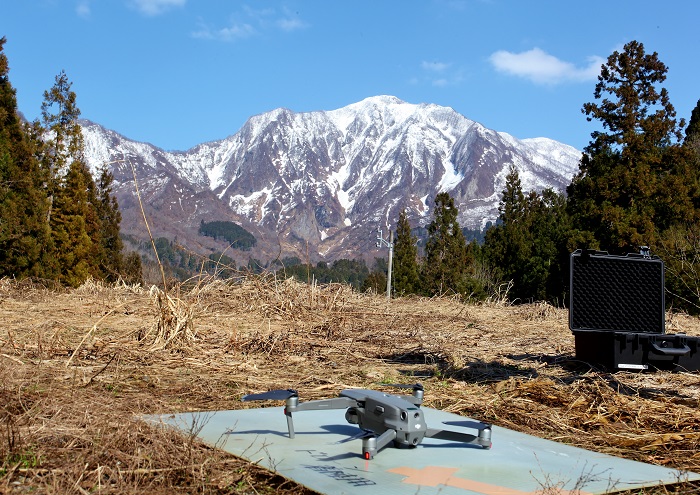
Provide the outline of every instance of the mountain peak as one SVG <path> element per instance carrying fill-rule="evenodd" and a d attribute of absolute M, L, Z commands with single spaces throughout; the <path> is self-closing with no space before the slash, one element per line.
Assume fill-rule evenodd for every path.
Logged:
<path fill-rule="evenodd" d="M 250 118 L 239 132 L 223 140 L 202 144 L 184 152 L 170 153 L 144 143 L 136 143 L 96 125 L 85 127 L 88 162 L 93 166 L 127 157 L 134 166 L 156 231 L 198 251 L 216 241 L 199 238 L 197 231 L 200 221 L 233 220 L 256 235 L 262 256 L 277 256 L 281 245 L 284 255 L 310 256 L 332 259 L 362 255 L 372 258 L 375 252 L 371 231 L 395 224 L 401 211 L 406 211 L 413 226 L 428 224 L 435 196 L 444 190 L 452 195 L 459 210 L 459 223 L 465 227 L 481 227 L 498 216 L 498 204 L 508 170 L 512 165 L 520 171 L 523 190 L 564 189 L 576 171 L 581 153 L 571 147 L 548 139 L 518 140 L 507 134 L 489 130 L 448 108 L 432 104 L 411 104 L 393 96 L 378 95 L 333 111 L 298 113 L 282 108 Z M 127 234 L 141 232 L 130 167 L 114 164 L 116 191 L 124 220 L 122 225 Z"/>
<path fill-rule="evenodd" d="M 384 106 L 392 105 L 396 105 L 409 104 L 395 96 L 389 95 L 377 95 L 375 96 L 369 97 L 357 103 L 359 105 L 386 105 Z"/>

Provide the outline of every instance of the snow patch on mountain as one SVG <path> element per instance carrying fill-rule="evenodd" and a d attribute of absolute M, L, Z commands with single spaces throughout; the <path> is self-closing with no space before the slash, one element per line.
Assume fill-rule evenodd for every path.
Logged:
<path fill-rule="evenodd" d="M 346 253 L 365 249 L 367 229 L 396 224 L 399 213 L 405 209 L 412 225 L 427 225 L 436 194 L 448 191 L 459 210 L 459 222 L 465 226 L 481 226 L 495 218 L 506 175 L 512 165 L 519 171 L 524 190 L 563 189 L 577 171 L 581 153 L 572 147 L 543 137 L 519 140 L 508 134 L 490 130 L 448 108 L 432 104 L 412 104 L 387 95 L 371 97 L 339 109 L 301 113 L 282 108 L 251 117 L 236 134 L 224 139 L 201 144 L 186 151 L 168 152 L 147 143 L 138 143 L 88 121 L 82 122 L 88 162 L 93 171 L 106 162 L 115 172 L 116 183 L 129 183 L 133 165 L 141 188 L 157 200 L 150 206 L 155 209 L 172 208 L 190 212 L 187 220 L 195 231 L 199 220 L 212 221 L 223 215 L 246 226 L 259 228 L 260 236 L 268 232 L 272 240 L 285 239 L 290 243 L 312 244 L 317 253 Z M 133 187 L 118 188 L 121 203 L 133 208 Z"/>
<path fill-rule="evenodd" d="M 450 191 L 459 184 L 464 177 L 456 172 L 454 166 L 451 162 L 447 162 L 445 168 L 443 175 L 438 185 L 438 192 Z"/>

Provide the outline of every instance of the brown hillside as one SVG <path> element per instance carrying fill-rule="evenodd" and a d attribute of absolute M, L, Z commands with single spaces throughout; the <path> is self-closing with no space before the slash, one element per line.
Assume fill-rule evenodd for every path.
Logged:
<path fill-rule="evenodd" d="M 697 372 L 607 373 L 574 360 L 574 339 L 567 325 L 568 312 L 545 304 L 510 306 L 496 303 L 469 305 L 450 299 L 402 298 L 389 302 L 382 296 L 356 294 L 343 284 L 316 287 L 268 278 L 243 278 L 236 282 L 205 282 L 189 289 L 171 289 L 166 295 L 156 289 L 88 283 L 75 290 L 51 290 L 32 284 L 0 279 L 0 491 L 18 493 L 311 493 L 306 489 L 227 454 L 207 447 L 189 436 L 151 426 L 137 419 L 140 414 L 244 408 L 241 395 L 276 388 L 296 388 L 303 399 L 326 398 L 348 387 L 381 388 L 381 382 L 425 384 L 426 405 L 572 445 L 645 462 L 700 472 L 700 376 Z M 668 314 L 667 331 L 700 335 L 700 320 L 683 315 Z M 685 493 L 699 489 L 687 483 L 678 488 Z"/>

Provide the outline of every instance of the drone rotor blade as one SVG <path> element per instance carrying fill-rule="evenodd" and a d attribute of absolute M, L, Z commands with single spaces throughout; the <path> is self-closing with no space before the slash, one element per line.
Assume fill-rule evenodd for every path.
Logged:
<path fill-rule="evenodd" d="M 491 430 L 489 426 L 479 431 L 478 435 L 474 435 L 455 431 L 427 428 L 425 436 L 427 437 L 468 444 L 480 445 L 482 447 L 486 449 L 490 449 L 492 445 L 491 440 Z"/>
<path fill-rule="evenodd" d="M 270 400 L 285 400 L 291 397 L 298 397 L 297 391 L 292 389 L 288 389 L 284 390 L 280 389 L 281 390 L 274 390 L 262 393 L 244 395 L 241 399 L 243 401 Z"/>
<path fill-rule="evenodd" d="M 411 389 L 415 391 L 418 390 L 424 390 L 424 389 L 423 385 L 419 383 L 414 383 L 416 384 L 387 384 L 388 386 L 398 388 L 407 389 Z"/>
<path fill-rule="evenodd" d="M 355 440 L 361 439 L 373 436 L 377 436 L 376 435 L 373 431 L 369 430 L 362 429 L 359 433 L 343 439 L 336 442 L 334 443 L 339 444 L 349 442 Z"/>
<path fill-rule="evenodd" d="M 443 430 L 428 428 L 425 435 L 427 437 L 439 439 L 456 442 L 468 443 L 472 443 L 478 439 L 476 435 L 448 430 Z"/>

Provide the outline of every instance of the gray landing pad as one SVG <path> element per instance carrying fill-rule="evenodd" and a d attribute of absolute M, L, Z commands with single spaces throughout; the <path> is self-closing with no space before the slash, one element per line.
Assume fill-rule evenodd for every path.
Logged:
<path fill-rule="evenodd" d="M 362 440 L 343 441 L 360 432 L 359 427 L 346 423 L 343 410 L 303 411 L 294 414 L 296 437 L 289 440 L 282 406 L 270 408 L 148 416 L 147 420 L 166 424 L 199 437 L 205 442 L 258 464 L 321 493 L 334 494 L 459 494 L 518 495 L 540 493 L 600 494 L 620 490 L 675 483 L 680 481 L 700 479 L 700 475 L 604 455 L 494 426 L 492 432 L 493 449 L 485 450 L 480 447 L 427 438 L 414 449 L 397 449 L 390 444 L 369 461 L 362 458 Z M 474 421 L 458 415 L 423 407 L 427 424 L 431 427 L 474 433 L 470 426 Z"/>

